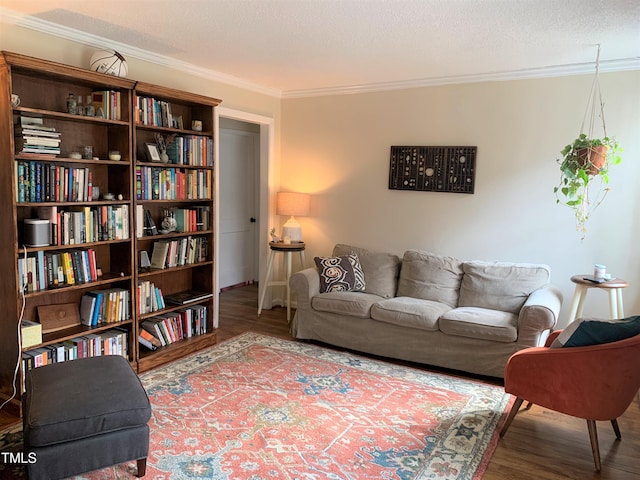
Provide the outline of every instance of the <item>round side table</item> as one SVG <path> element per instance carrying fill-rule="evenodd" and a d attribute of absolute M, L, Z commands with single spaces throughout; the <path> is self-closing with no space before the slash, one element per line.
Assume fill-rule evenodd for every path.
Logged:
<path fill-rule="evenodd" d="M 613 278 L 600 283 L 597 283 L 584 279 L 593 277 L 588 274 L 572 275 L 571 280 L 576 285 L 569 315 L 569 323 L 582 316 L 584 303 L 588 290 L 592 288 L 602 289 L 608 292 L 610 313 L 612 319 L 620 318 L 624 317 L 622 294 L 622 290 L 628 286 L 628 281 L 618 278 Z"/>
<path fill-rule="evenodd" d="M 274 286 L 284 286 L 286 290 L 287 321 L 290 322 L 290 292 L 289 279 L 291 275 L 292 265 L 292 260 L 291 255 L 295 252 L 299 253 L 301 265 L 304 269 L 305 261 L 304 253 L 305 247 L 305 242 L 298 242 L 287 244 L 280 242 L 269 242 L 270 252 L 265 280 L 260 286 L 262 291 L 260 296 L 260 300 L 258 310 L 258 315 L 261 314 L 263 304 L 267 288 Z M 273 265 L 275 257 L 277 253 L 282 253 L 284 262 L 285 280 L 271 280 Z"/>

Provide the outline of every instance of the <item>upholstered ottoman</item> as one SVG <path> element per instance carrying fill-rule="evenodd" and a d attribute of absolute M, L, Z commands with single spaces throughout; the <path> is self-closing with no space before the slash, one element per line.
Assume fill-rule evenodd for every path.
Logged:
<path fill-rule="evenodd" d="M 25 452 L 35 452 L 35 462 L 27 465 L 30 480 L 64 478 L 132 460 L 137 460 L 137 477 L 145 474 L 149 443 L 149 428 L 147 423 L 151 415 L 151 406 L 146 393 L 137 376 L 127 360 L 121 356 L 99 356 L 42 366 L 28 371 L 25 380 L 26 393 L 23 397 L 23 424 Z"/>

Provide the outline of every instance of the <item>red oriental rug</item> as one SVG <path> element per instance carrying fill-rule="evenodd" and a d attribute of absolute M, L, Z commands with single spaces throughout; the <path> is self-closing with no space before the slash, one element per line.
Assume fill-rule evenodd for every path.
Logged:
<path fill-rule="evenodd" d="M 141 375 L 153 406 L 149 455 L 146 478 L 168 480 L 219 479 L 223 480 L 366 479 L 475 479 L 481 477 L 497 443 L 497 429 L 511 403 L 503 388 L 400 366 L 302 343 L 247 333 L 206 350 Z M 128 478 L 135 470 L 135 461 L 77 477 L 84 479 Z"/>

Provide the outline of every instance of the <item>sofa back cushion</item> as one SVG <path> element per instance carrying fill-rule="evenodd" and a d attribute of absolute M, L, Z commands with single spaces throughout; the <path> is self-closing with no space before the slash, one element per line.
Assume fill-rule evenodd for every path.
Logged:
<path fill-rule="evenodd" d="M 446 304 L 453 308 L 457 307 L 460 287 L 463 274 L 461 261 L 453 257 L 441 256 L 417 250 L 409 250 L 404 253 L 398 285 L 398 296 L 403 296 L 434 301 Z"/>
<path fill-rule="evenodd" d="M 398 274 L 400 267 L 400 257 L 389 253 L 375 252 L 361 248 L 343 244 L 336 244 L 333 251 L 333 256 L 341 256 L 355 253 L 358 257 L 364 276 L 365 287 L 364 292 L 374 294 L 386 298 L 390 298 L 396 296 Z"/>
<path fill-rule="evenodd" d="M 494 262 L 470 261 L 463 264 L 464 275 L 461 283 L 459 303 L 459 307 L 479 307 L 513 313 L 518 313 L 531 293 L 535 290 L 550 282 L 550 268 L 545 265 L 537 264 Z"/>

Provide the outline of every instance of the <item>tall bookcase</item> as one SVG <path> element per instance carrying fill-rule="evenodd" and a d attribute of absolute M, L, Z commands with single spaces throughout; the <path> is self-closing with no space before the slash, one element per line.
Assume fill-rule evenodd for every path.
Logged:
<path fill-rule="evenodd" d="M 17 392 L 10 406 L 18 413 L 26 361 L 33 361 L 33 350 L 46 351 L 50 359 L 89 340 L 90 348 L 124 355 L 136 370 L 143 371 L 215 343 L 213 291 L 214 287 L 213 113 L 218 100 L 3 51 L 0 56 L 0 218 L 6 222 L 0 234 L 0 309 L 0 403 Z M 138 345 L 138 335 L 144 321 L 161 316 L 176 318 L 188 308 L 198 313 L 198 330 L 191 336 L 183 332 L 169 344 L 149 352 Z M 175 162 L 186 154 L 195 159 L 185 165 L 148 162 L 146 144 L 155 144 L 157 134 L 173 138 L 199 139 L 206 152 L 202 158 L 186 148 L 178 158 L 170 151 Z M 141 252 L 151 254 L 157 241 L 205 245 L 198 256 L 169 268 L 146 268 L 141 262 Z M 142 308 L 139 286 L 153 283 L 165 296 L 195 289 L 205 296 L 185 306 L 167 304 L 153 313 Z M 144 211 L 161 227 L 163 217 L 194 210 L 200 223 L 192 232 L 174 231 L 153 235 L 142 227 Z M 83 298 L 99 296 L 110 304 L 109 316 L 94 317 L 94 325 L 79 324 L 69 312 L 80 312 Z M 39 322 L 48 332 L 42 334 L 42 343 L 20 349 L 17 339 L 18 318 Z M 47 242 L 33 241 L 32 219 L 50 218 L 51 239 Z M 71 92 L 75 98 L 92 98 L 94 110 L 85 114 L 71 113 L 66 102 Z M 28 143 L 46 143 L 53 150 L 27 154 L 26 136 L 32 137 Z M 143 196 L 143 177 L 153 191 L 148 198 Z M 92 153 L 78 159 L 76 153 L 84 154 L 83 146 L 92 146 Z M 140 109 L 140 100 L 145 98 L 152 110 Z M 202 131 L 191 130 L 195 119 L 202 125 Z M 19 355 L 23 357 L 14 381 L 14 371 Z M 20 105 L 12 104 L 12 94 L 19 95 Z M 27 124 L 35 124 L 36 134 L 24 132 L 31 129 Z M 162 109 L 153 121 L 153 107 Z M 120 158 L 109 154 L 118 150 Z"/>
<path fill-rule="evenodd" d="M 183 331 L 180 339 L 151 352 L 139 346 L 138 369 L 142 371 L 213 344 L 216 340 L 213 327 L 214 251 L 214 206 L 213 202 L 214 182 L 214 109 L 220 100 L 140 82 L 134 89 L 133 143 L 135 155 L 135 200 L 137 224 L 135 255 L 137 273 L 137 286 L 143 291 L 158 289 L 166 301 L 156 311 L 146 312 L 140 294 L 137 305 L 139 322 L 175 319 L 185 325 L 184 318 L 188 310 L 192 316 L 200 315 L 198 327 L 192 319 L 192 332 Z M 151 161 L 146 144 L 156 145 L 158 135 L 168 144 L 166 163 Z M 180 305 L 168 303 L 171 296 L 186 291 L 196 291 L 210 297 Z M 151 268 L 145 268 L 140 262 L 144 252 L 151 261 Z M 150 232 L 149 222 L 144 221 L 145 216 L 152 221 L 158 233 Z"/>

